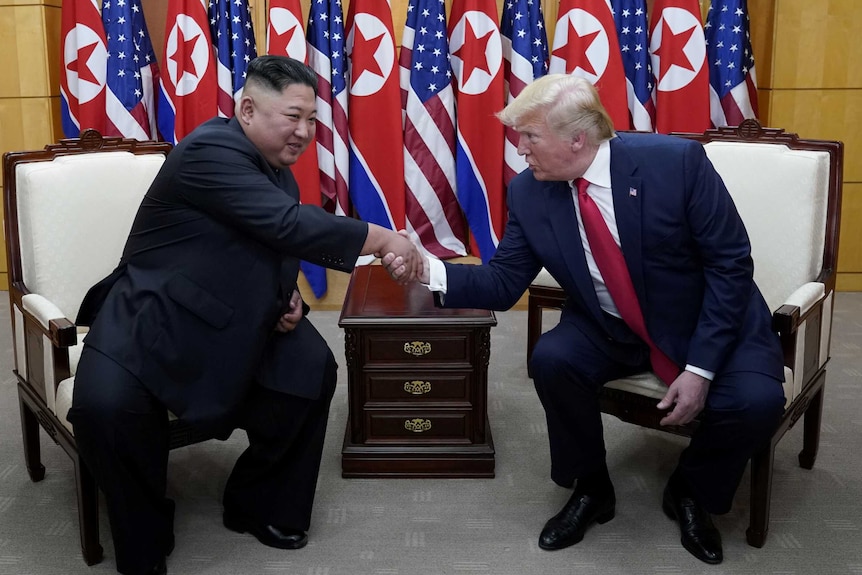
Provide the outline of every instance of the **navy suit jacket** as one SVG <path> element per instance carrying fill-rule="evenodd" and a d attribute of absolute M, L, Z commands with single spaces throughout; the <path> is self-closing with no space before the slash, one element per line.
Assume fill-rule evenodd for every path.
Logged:
<path fill-rule="evenodd" d="M 222 427 L 255 380 L 268 387 L 305 397 L 319 396 L 328 347 L 305 317 L 295 331 L 281 335 L 273 329 L 296 284 L 300 258 L 329 268 L 350 271 L 367 236 L 367 223 L 334 216 L 318 207 L 299 205 L 297 184 L 289 170 L 273 170 L 241 130 L 237 121 L 216 118 L 200 126 L 171 152 L 141 203 L 117 270 L 91 289 L 81 306 L 77 323 L 92 326 L 84 342 L 115 360 L 134 375 L 176 415 L 195 425 Z"/>
<path fill-rule="evenodd" d="M 621 246 L 651 339 L 682 369 L 687 363 L 719 374 L 739 370 L 762 372 L 783 382 L 783 362 L 778 336 L 771 331 L 771 313 L 754 282 L 748 235 L 726 188 L 698 142 L 661 135 L 624 133 L 610 140 L 613 202 Z M 511 182 L 508 193 L 509 220 L 495 256 L 484 266 L 446 264 L 448 283 L 444 306 L 507 309 L 516 303 L 543 266 L 566 291 L 567 303 L 563 311 L 590 338 L 614 357 L 620 353 L 604 343 L 619 337 L 601 310 L 584 256 L 571 190 L 567 182 L 540 182 L 526 169 Z"/>

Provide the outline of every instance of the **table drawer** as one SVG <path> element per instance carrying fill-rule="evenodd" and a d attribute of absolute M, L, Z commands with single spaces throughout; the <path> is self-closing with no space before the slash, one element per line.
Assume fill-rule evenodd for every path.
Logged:
<path fill-rule="evenodd" d="M 467 332 L 424 333 L 420 330 L 404 331 L 391 330 L 387 332 L 378 332 L 366 333 L 364 341 L 364 367 L 399 364 L 431 364 L 438 365 L 443 362 L 450 366 L 469 366 L 471 362 L 472 334 Z"/>
<path fill-rule="evenodd" d="M 406 445 L 429 444 L 440 444 L 459 445 L 472 443 L 472 413 L 468 410 L 437 411 L 425 410 L 385 411 L 384 410 L 365 410 L 366 444 L 402 444 Z"/>
<path fill-rule="evenodd" d="M 366 372 L 363 378 L 365 403 L 367 407 L 400 403 L 411 404 L 434 404 L 441 403 L 469 407 L 471 403 L 471 395 L 472 375 L 468 372 L 435 373 L 430 371 L 396 372 Z"/>

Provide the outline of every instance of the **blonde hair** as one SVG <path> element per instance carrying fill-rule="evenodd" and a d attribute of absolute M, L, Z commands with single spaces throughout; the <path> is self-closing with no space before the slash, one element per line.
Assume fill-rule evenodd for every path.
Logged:
<path fill-rule="evenodd" d="M 504 125 L 512 127 L 534 119 L 542 113 L 550 128 L 560 137 L 575 138 L 581 133 L 585 133 L 590 143 L 596 145 L 614 136 L 613 124 L 609 116 L 601 103 L 597 90 L 588 80 L 577 76 L 562 74 L 551 74 L 542 77 L 527 85 L 518 96 L 496 116 Z"/>

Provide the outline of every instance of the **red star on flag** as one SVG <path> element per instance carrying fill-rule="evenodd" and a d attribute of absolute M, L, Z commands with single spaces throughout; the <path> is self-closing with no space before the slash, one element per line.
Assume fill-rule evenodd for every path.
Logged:
<path fill-rule="evenodd" d="M 461 83 L 462 85 L 467 83 L 473 71 L 477 68 L 491 75 L 485 55 L 488 43 L 494 31 L 490 31 L 481 38 L 477 37 L 469 21 L 465 20 L 465 37 L 462 46 L 455 52 L 452 55 L 462 60 L 464 66 Z"/>
<path fill-rule="evenodd" d="M 376 37 L 368 39 L 363 36 L 361 29 L 357 26 L 354 42 L 353 59 L 352 63 L 354 67 L 353 76 L 354 83 L 359 79 L 364 71 L 367 71 L 378 76 L 384 77 L 384 74 L 374 56 L 386 34 L 381 34 Z"/>
<path fill-rule="evenodd" d="M 662 25 L 661 45 L 654 53 L 659 56 L 660 66 L 659 79 L 664 77 L 666 73 L 672 65 L 676 65 L 691 71 L 695 71 L 684 51 L 684 50 L 695 30 L 694 27 L 675 35 L 665 19 Z"/>
<path fill-rule="evenodd" d="M 598 30 L 588 34 L 581 36 L 577 33 L 573 23 L 569 21 L 570 28 L 567 38 L 567 43 L 552 52 L 552 56 L 560 58 L 566 62 L 566 74 L 573 72 L 575 68 L 580 67 L 586 72 L 594 76 L 598 76 L 588 57 L 586 52 L 599 34 Z"/>
<path fill-rule="evenodd" d="M 274 54 L 288 54 L 288 47 L 293 37 L 297 30 L 298 26 L 294 26 L 281 33 L 278 33 L 271 29 L 272 33 L 270 37 L 270 42 L 269 53 Z"/>
<path fill-rule="evenodd" d="M 78 79 L 90 82 L 99 86 L 100 83 L 90 68 L 86 64 L 89 60 L 92 54 L 98 45 L 98 43 L 93 43 L 78 49 L 78 58 L 67 65 L 69 71 L 77 73 Z"/>
<path fill-rule="evenodd" d="M 170 55 L 170 59 L 174 60 L 177 64 L 180 71 L 189 73 L 198 78 L 198 74 L 195 63 L 192 57 L 195 46 L 201 35 L 198 35 L 189 40 L 185 39 L 182 29 L 177 27 L 178 36 L 177 43 L 175 52 Z M 178 53 L 183 61 L 177 58 Z M 179 74 L 178 82 L 183 73 Z"/>

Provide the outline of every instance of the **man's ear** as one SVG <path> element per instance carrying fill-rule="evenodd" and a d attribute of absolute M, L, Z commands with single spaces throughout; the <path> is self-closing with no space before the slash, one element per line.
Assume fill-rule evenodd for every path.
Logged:
<path fill-rule="evenodd" d="M 571 141 L 571 151 L 576 152 L 583 148 L 586 142 L 586 132 L 580 132 L 577 136 L 573 137 Z"/>
<path fill-rule="evenodd" d="M 245 124 L 249 123 L 254 112 L 254 105 L 252 97 L 244 94 L 241 98 L 237 106 L 237 114 L 241 122 Z"/>

